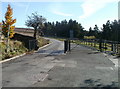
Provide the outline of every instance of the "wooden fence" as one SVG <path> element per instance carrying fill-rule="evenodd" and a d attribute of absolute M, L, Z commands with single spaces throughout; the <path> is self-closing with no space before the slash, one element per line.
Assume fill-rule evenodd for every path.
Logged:
<path fill-rule="evenodd" d="M 80 43 L 84 45 L 90 46 L 102 52 L 107 52 L 113 54 L 119 54 L 120 56 L 120 42 L 114 41 L 103 40 L 97 39 L 84 39 L 79 41 L 81 42 Z"/>

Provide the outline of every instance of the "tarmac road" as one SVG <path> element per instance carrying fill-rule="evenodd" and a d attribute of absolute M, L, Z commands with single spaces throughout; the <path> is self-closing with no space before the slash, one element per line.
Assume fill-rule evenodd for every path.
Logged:
<path fill-rule="evenodd" d="M 110 89 L 110 87 L 115 87 L 115 89 L 117 89 L 118 85 L 119 85 L 118 76 L 118 67 L 116 67 L 112 61 L 110 61 L 108 56 L 104 55 L 104 54 L 97 51 L 94 51 L 90 49 L 83 47 L 79 45 L 71 45 L 73 46 L 71 52 L 70 52 L 65 55 L 61 55 L 57 56 L 55 60 L 52 62 L 57 64 L 49 71 L 49 76 L 42 82 L 38 82 L 31 86 L 32 87 L 67 87 L 84 87 L 86 88 L 87 87 L 95 87 L 90 89 L 93 89 L 97 87 L 109 87 L 106 89 Z"/>
<path fill-rule="evenodd" d="M 5 87 L 28 87 L 35 83 L 39 81 L 43 81 L 48 75 L 48 71 L 49 71 L 54 67 L 55 63 L 52 63 L 50 62 L 56 58 L 53 56 L 59 55 L 63 55 L 64 50 L 63 49 L 63 42 L 57 40 L 51 39 L 49 40 L 52 42 L 49 46 L 39 50 L 38 52 L 31 54 L 26 55 L 22 57 L 12 60 L 8 62 L 3 63 L 2 66 L 2 86 Z"/>
<path fill-rule="evenodd" d="M 53 39 L 50 40 L 53 42 L 50 46 L 47 47 L 42 49 L 35 53 L 27 55 L 24 56 L 16 59 L 9 62 L 3 63 L 2 66 L 3 83 L 3 87 L 117 87 L 118 85 L 118 68 L 116 67 L 115 66 L 112 61 L 109 60 L 108 57 L 99 52 L 83 47 L 79 45 L 72 45 L 74 48 L 69 52 L 65 55 L 63 53 L 63 42 L 58 41 Z"/>

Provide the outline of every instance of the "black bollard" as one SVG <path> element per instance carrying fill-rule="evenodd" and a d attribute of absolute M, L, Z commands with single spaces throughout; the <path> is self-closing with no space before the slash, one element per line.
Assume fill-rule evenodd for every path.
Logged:
<path fill-rule="evenodd" d="M 71 50 L 70 39 L 68 42 L 68 51 L 70 51 Z"/>
<path fill-rule="evenodd" d="M 66 39 L 64 42 L 64 53 L 66 53 L 68 49 L 68 41 Z"/>

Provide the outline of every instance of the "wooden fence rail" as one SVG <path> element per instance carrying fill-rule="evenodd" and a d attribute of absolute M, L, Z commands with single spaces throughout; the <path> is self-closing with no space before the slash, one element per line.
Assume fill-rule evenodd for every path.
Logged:
<path fill-rule="evenodd" d="M 115 41 L 111 41 L 99 39 L 82 39 L 84 40 L 80 40 L 80 42 L 81 44 L 93 47 L 102 52 L 108 52 L 114 54 L 119 54 L 120 56 L 120 42 Z"/>

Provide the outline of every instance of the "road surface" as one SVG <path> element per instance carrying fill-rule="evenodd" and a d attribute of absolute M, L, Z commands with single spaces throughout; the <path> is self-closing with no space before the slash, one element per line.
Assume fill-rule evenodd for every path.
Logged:
<path fill-rule="evenodd" d="M 21 57 L 16 59 L 9 62 L 3 63 L 2 69 L 3 75 L 3 87 L 117 87 L 118 85 L 118 68 L 116 67 L 115 66 L 113 62 L 109 60 L 107 56 L 102 53 L 83 47 L 79 45 L 72 45 L 73 50 L 72 48 L 71 52 L 67 53 L 68 54 L 63 54 L 63 42 L 62 42 L 55 40 L 52 39 L 51 42 L 52 41 L 51 45 L 45 48 L 38 51 L 38 52 Z"/>
<path fill-rule="evenodd" d="M 55 63 L 50 62 L 56 58 L 53 56 L 59 55 L 63 55 L 63 42 L 57 40 L 51 39 L 50 40 L 52 43 L 47 47 L 43 49 L 41 49 L 37 52 L 32 54 L 29 54 L 11 61 L 9 62 L 3 63 L 2 66 L 2 78 L 3 78 L 2 82 L 2 86 L 5 87 L 28 87 L 34 84 L 39 81 L 43 81 L 48 75 L 48 73 L 55 65 Z"/>

